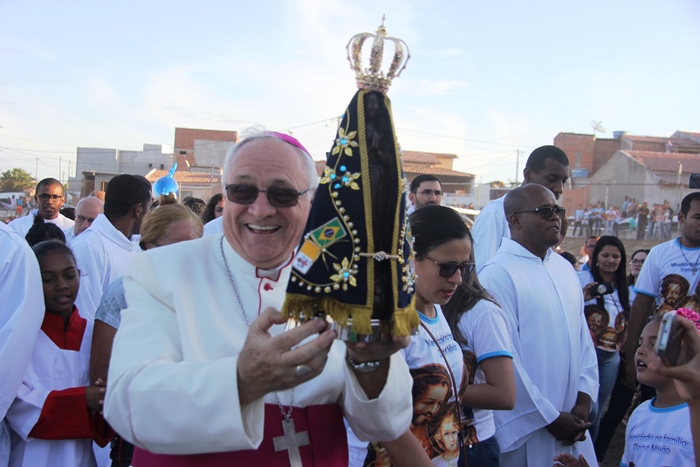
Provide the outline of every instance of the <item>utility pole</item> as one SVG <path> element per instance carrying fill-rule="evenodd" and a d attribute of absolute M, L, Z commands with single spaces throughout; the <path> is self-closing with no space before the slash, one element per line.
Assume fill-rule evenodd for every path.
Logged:
<path fill-rule="evenodd" d="M 62 171 L 62 158 L 63 157 L 59 156 L 59 168 L 58 177 L 59 181 L 61 181 Z"/>
<path fill-rule="evenodd" d="M 36 157 L 35 173 L 35 177 L 37 181 L 39 180 L 38 177 L 38 167 L 39 159 L 40 158 Z"/>
<path fill-rule="evenodd" d="M 516 159 L 515 178 L 515 182 L 516 188 L 518 184 L 519 168 L 519 156 L 520 152 L 518 148 L 516 151 Z"/>

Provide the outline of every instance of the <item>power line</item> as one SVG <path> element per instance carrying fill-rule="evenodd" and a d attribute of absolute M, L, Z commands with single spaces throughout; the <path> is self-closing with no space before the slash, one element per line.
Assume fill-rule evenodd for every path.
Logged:
<path fill-rule="evenodd" d="M 77 153 L 75 152 L 77 151 L 57 151 L 41 150 L 18 148 L 0 147 L 0 149 L 14 150 L 17 151 L 25 151 L 29 150 L 34 152 L 49 153 L 73 154 Z"/>

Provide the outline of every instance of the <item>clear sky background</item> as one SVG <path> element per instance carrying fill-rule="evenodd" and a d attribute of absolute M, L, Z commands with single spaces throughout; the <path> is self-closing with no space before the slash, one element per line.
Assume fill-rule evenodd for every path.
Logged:
<path fill-rule="evenodd" d="M 625 130 L 637 135 L 669 136 L 676 130 L 700 132 L 700 2 L 696 0 L 531 1 L 303 0 L 214 1 L 144 0 L 96 1 L 70 0 L 0 0 L 0 172 L 19 166 L 34 175 L 38 160 L 38 176 L 67 179 L 68 159 L 74 161 L 77 146 L 140 150 L 144 143 L 173 147 L 175 127 L 242 131 L 253 124 L 280 131 L 291 130 L 318 160 L 331 148 L 336 122 L 357 89 L 344 50 L 351 35 L 375 31 L 385 13 L 387 33 L 407 41 L 412 59 L 389 91 L 399 140 L 403 149 L 458 154 L 455 169 L 475 173 L 478 181 L 515 179 L 516 153 L 520 150 L 520 173 L 527 155 L 537 146 L 551 143 L 559 131 L 592 134 L 590 120 L 600 121 L 608 132 L 598 137 L 612 137 L 612 130 Z"/>

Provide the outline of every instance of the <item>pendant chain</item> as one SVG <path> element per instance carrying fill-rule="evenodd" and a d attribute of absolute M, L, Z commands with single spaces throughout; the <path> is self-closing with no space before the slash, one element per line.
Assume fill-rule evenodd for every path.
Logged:
<path fill-rule="evenodd" d="M 223 248 L 224 236 L 222 235 L 220 243 L 220 249 L 225 267 L 236 297 L 238 304 L 248 328 L 250 327 L 250 322 L 244 307 L 234 279 L 226 257 Z M 277 391 L 273 392 L 281 412 L 285 420 L 290 420 L 293 409 L 294 393 L 294 388 L 292 388 L 289 406 L 289 410 L 285 411 L 283 404 L 282 404 Z"/>
<path fill-rule="evenodd" d="M 700 262 L 700 253 L 697 255 L 695 263 L 690 263 L 690 262 L 686 256 L 681 243 L 682 241 L 682 237 L 678 237 L 678 240 L 679 248 L 681 252 L 683 257 L 691 268 L 693 274 L 697 274 L 696 273 L 698 269 L 698 262 Z"/>

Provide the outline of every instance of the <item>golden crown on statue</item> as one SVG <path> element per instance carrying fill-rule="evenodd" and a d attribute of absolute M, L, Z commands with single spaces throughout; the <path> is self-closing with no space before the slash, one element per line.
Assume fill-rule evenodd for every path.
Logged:
<path fill-rule="evenodd" d="M 375 34 L 367 33 L 357 34 L 351 38 L 346 47 L 348 52 L 348 60 L 356 75 L 357 88 L 373 90 L 386 93 L 393 79 L 400 76 L 400 74 L 405 68 L 410 56 L 407 44 L 401 39 L 386 36 L 386 31 L 383 17 L 382 22 Z M 387 73 L 381 70 L 385 40 L 393 42 L 394 46 L 394 55 Z M 362 67 L 362 48 L 366 40 L 370 37 L 374 38 L 371 50 L 368 69 Z"/>

